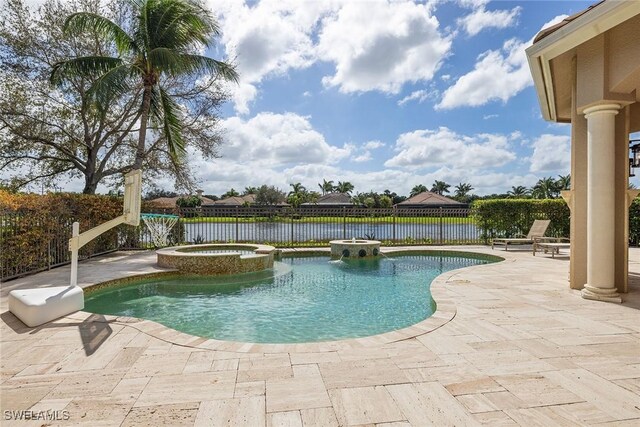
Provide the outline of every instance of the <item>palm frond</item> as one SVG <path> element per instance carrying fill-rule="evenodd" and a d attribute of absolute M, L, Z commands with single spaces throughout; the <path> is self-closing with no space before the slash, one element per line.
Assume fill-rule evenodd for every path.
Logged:
<path fill-rule="evenodd" d="M 131 78 L 137 75 L 138 70 L 127 64 L 123 64 L 109 70 L 101 75 L 94 83 L 89 90 L 88 94 L 94 98 L 99 108 L 107 108 L 111 100 L 122 96 L 132 91 L 133 82 Z"/>
<path fill-rule="evenodd" d="M 152 92 L 151 105 L 152 120 L 162 129 L 163 133 L 167 140 L 168 149 L 172 159 L 176 163 L 181 162 L 186 155 L 185 144 L 182 135 L 182 120 L 180 112 L 180 107 L 172 98 L 161 86 L 156 86 Z"/>
<path fill-rule="evenodd" d="M 124 63 L 121 59 L 117 58 L 101 56 L 86 56 L 71 59 L 66 61 L 59 62 L 54 65 L 50 77 L 50 82 L 55 85 L 60 85 L 66 79 L 78 76 L 93 76 L 100 75 Z"/>
<path fill-rule="evenodd" d="M 66 34 L 78 34 L 93 31 L 115 43 L 117 49 L 120 54 L 137 51 L 138 49 L 134 40 L 122 28 L 112 21 L 95 13 L 84 12 L 80 12 L 69 15 L 65 21 L 63 29 Z"/>
<path fill-rule="evenodd" d="M 173 76 L 188 74 L 208 74 L 219 75 L 224 79 L 230 81 L 238 82 L 238 75 L 233 66 L 221 61 L 199 55 L 177 53 L 170 49 L 166 48 L 155 48 L 149 54 L 149 60 L 155 69 L 163 70 Z"/>
<path fill-rule="evenodd" d="M 151 0 L 153 4 L 150 8 L 147 24 L 149 33 L 153 35 L 153 47 L 165 47 L 177 49 L 187 48 L 195 44 L 200 44 L 206 47 L 210 45 L 212 37 L 220 34 L 219 26 L 209 11 L 204 9 L 198 5 L 190 2 L 178 0 L 167 0 L 155 1 Z"/>

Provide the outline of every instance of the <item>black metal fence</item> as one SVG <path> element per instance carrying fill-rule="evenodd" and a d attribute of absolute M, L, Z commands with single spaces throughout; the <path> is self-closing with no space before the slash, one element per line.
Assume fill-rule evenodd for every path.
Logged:
<path fill-rule="evenodd" d="M 403 244 L 466 244 L 481 243 L 481 236 L 468 209 L 404 209 L 332 208 L 300 209 L 269 207 L 239 207 L 210 209 L 212 208 L 183 209 L 181 213 L 179 241 L 191 243 L 216 242 L 254 242 L 270 244 L 281 247 L 319 245 L 337 239 L 366 238 L 383 241 L 386 245 Z"/>
<path fill-rule="evenodd" d="M 73 218 L 64 218 L 45 215 L 38 215 L 31 211 L 0 211 L 0 282 L 9 279 L 53 268 L 70 262 L 70 253 L 68 249 L 68 242 L 71 237 Z M 120 237 L 121 232 L 117 230 L 111 230 L 97 238 L 81 249 L 79 253 L 79 259 L 84 259 L 118 250 L 122 241 Z M 87 228 L 99 225 L 96 223 Z"/>
<path fill-rule="evenodd" d="M 202 207 L 173 210 L 157 210 L 153 213 L 173 213 L 179 215 L 180 219 L 169 235 L 170 245 L 216 242 L 226 243 L 255 242 L 281 247 L 321 246 L 334 239 L 364 238 L 381 241 L 386 245 L 483 244 L 496 234 L 482 224 L 482 220 L 474 217 L 470 209 L 437 208 L 433 209 L 376 209 L 336 207 L 332 208 L 248 207 Z M 73 218 L 39 217 L 14 211 L 0 212 L 0 243 L 1 279 L 4 280 L 62 265 L 71 261 L 68 246 Z M 142 224 L 138 227 L 122 225 L 102 235 L 83 248 L 80 253 L 82 259 L 120 249 L 153 249 L 154 245 L 147 228 Z M 522 218 L 510 227 L 526 234 L 531 224 L 532 218 Z M 82 231 L 99 224 L 86 224 L 81 227 Z"/>

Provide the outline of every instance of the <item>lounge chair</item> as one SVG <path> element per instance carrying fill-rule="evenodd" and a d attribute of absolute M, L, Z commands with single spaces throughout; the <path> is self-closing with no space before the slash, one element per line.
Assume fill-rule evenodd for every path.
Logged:
<path fill-rule="evenodd" d="M 530 229 L 526 237 L 506 238 L 497 238 L 492 240 L 492 248 L 493 250 L 495 245 L 505 245 L 505 251 L 507 251 L 510 244 L 518 245 L 527 244 L 534 244 L 536 238 L 543 237 L 550 223 L 550 220 L 535 220 Z"/>
<path fill-rule="evenodd" d="M 544 251 L 542 252 L 546 253 L 550 252 L 553 259 L 555 254 L 560 254 L 560 249 L 570 249 L 570 239 L 562 237 L 557 238 L 549 237 L 542 237 L 540 238 L 535 238 L 533 246 L 533 256 L 535 256 L 537 252 Z"/>

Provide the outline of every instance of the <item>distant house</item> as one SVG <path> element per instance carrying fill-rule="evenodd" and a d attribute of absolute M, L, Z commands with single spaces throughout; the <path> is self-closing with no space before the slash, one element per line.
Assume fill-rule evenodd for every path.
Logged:
<path fill-rule="evenodd" d="M 307 202 L 302 204 L 301 207 L 307 208 L 308 207 L 315 206 L 323 208 L 332 208 L 353 207 L 354 205 L 349 195 L 344 193 L 328 193 L 318 198 L 316 202 Z"/>
<path fill-rule="evenodd" d="M 162 197 L 150 200 L 148 203 L 153 205 L 153 207 L 167 209 L 171 209 L 176 208 L 177 204 L 177 200 L 181 198 L 187 197 L 189 196 L 179 196 L 175 197 Z M 214 203 L 214 201 L 206 197 L 202 196 L 203 191 L 198 189 L 197 193 L 197 197 L 201 200 L 202 205 Z"/>
<path fill-rule="evenodd" d="M 243 196 L 233 196 L 218 200 L 214 202 L 208 203 L 208 205 L 214 205 L 220 207 L 228 207 L 239 206 L 254 205 L 256 196 L 255 194 L 248 194 Z"/>
<path fill-rule="evenodd" d="M 441 208 L 439 207 L 448 208 L 463 208 L 467 206 L 467 204 L 462 203 L 439 194 L 428 191 L 425 191 L 414 196 L 402 202 L 395 205 L 398 208 Z"/>

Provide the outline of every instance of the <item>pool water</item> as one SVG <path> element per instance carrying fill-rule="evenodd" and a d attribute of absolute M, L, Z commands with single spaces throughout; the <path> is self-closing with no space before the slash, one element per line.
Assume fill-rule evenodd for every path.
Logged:
<path fill-rule="evenodd" d="M 121 287 L 102 289 L 86 296 L 85 310 L 94 313 L 129 316 L 152 320 L 174 329 L 194 335 L 222 340 L 263 343 L 293 343 L 342 339 L 374 335 L 406 327 L 424 320 L 435 312 L 436 304 L 431 297 L 430 286 L 433 279 L 444 271 L 491 262 L 485 259 L 456 256 L 411 255 L 392 258 L 378 258 L 331 261 L 326 257 L 303 257 L 287 258 L 275 263 L 273 270 L 230 277 L 183 277 L 171 279 L 150 279 Z"/>

